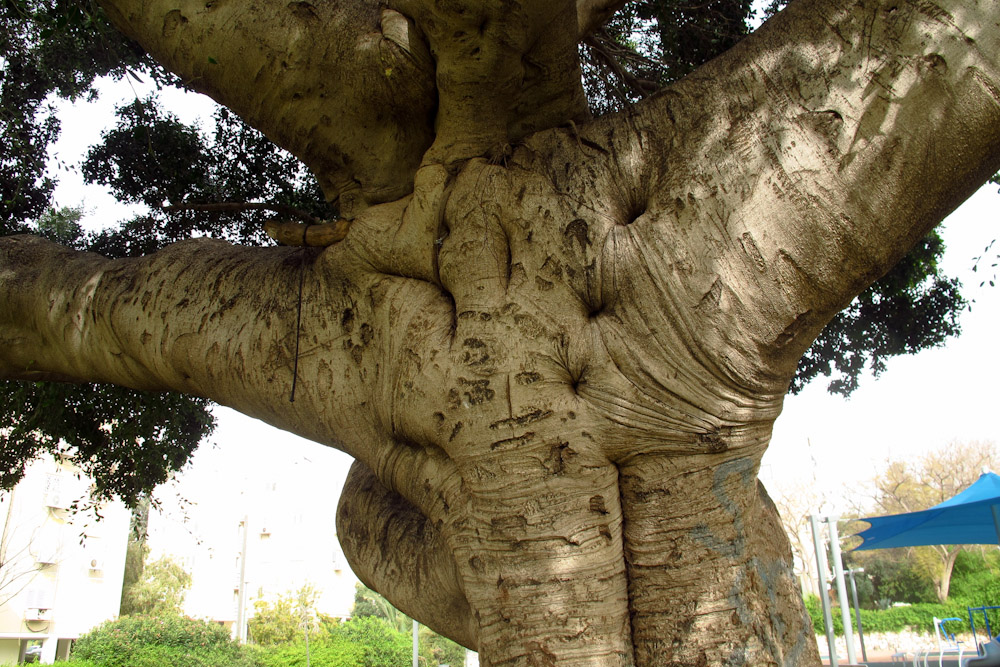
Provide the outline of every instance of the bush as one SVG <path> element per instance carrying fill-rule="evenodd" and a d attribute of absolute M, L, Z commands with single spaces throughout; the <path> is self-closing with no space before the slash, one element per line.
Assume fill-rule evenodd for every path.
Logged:
<path fill-rule="evenodd" d="M 412 640 L 410 636 L 393 628 L 386 620 L 370 616 L 353 618 L 343 623 L 327 627 L 329 639 L 335 642 L 347 642 L 361 646 L 364 650 L 361 667 L 404 667 L 411 664 L 412 648 Z"/>
<path fill-rule="evenodd" d="M 309 666 L 314 667 L 366 667 L 365 657 L 366 653 L 365 647 L 343 639 L 324 638 L 315 641 L 311 640 L 309 646 Z M 267 649 L 261 653 L 261 660 L 266 667 L 305 667 L 307 663 L 305 641 L 297 641 Z"/>
<path fill-rule="evenodd" d="M 176 616 L 131 616 L 104 623 L 80 638 L 74 647 L 72 664 L 92 663 L 94 667 L 159 667 L 167 665 L 171 667 L 256 667 L 260 664 L 254 655 L 231 641 L 227 630 L 217 624 Z"/>
<path fill-rule="evenodd" d="M 411 666 L 412 644 L 411 636 L 393 628 L 387 620 L 371 616 L 353 618 L 345 622 L 325 623 L 322 632 L 309 642 L 309 663 L 311 667 L 407 667 Z M 260 649 L 259 658 L 266 667 L 306 667 L 306 643 L 300 638 L 292 642 Z"/>

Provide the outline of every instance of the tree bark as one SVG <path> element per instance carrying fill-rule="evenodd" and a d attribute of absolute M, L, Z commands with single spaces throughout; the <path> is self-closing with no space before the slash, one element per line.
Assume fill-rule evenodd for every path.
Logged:
<path fill-rule="evenodd" d="M 543 73 L 573 61 L 582 5 L 519 1 L 507 15 L 492 3 L 397 2 L 391 19 L 414 39 L 408 51 L 393 39 L 387 56 L 414 80 L 387 79 L 359 90 L 378 63 L 364 34 L 384 48 L 386 15 L 365 4 L 252 3 L 233 20 L 228 2 L 178 6 L 154 0 L 107 0 L 111 15 L 146 47 L 302 156 L 341 203 L 354 182 L 362 200 L 345 240 L 325 250 L 243 249 L 212 241 L 188 241 L 146 258 L 112 262 L 20 236 L 0 244 L 0 376 L 25 379 L 87 379 L 201 394 L 356 457 L 338 515 L 345 552 L 363 579 L 429 625 L 481 651 L 484 665 L 819 665 L 815 642 L 792 576 L 790 550 L 772 504 L 755 477 L 797 360 L 828 319 L 1000 166 L 1000 10 L 994 2 L 799 0 L 755 35 L 662 93 L 621 114 L 580 125 L 579 84 Z M 425 106 L 403 111 L 434 80 L 434 125 Z M 342 122 L 316 125 L 327 105 L 344 105 Z M 341 90 L 358 97 L 296 96 L 298 90 Z M 205 53 L 231 64 L 231 72 L 204 64 Z M 425 599 L 404 569 L 435 589 Z M 371 110 L 367 95 L 392 98 Z M 368 127 L 372 111 L 386 126 Z"/>
<path fill-rule="evenodd" d="M 940 602 L 945 602 L 948 598 L 950 587 L 950 582 L 954 567 L 958 554 L 962 551 L 962 547 L 954 547 L 950 549 L 943 547 L 934 548 L 942 563 L 942 569 L 940 575 L 936 578 L 935 587 L 935 591 Z"/>

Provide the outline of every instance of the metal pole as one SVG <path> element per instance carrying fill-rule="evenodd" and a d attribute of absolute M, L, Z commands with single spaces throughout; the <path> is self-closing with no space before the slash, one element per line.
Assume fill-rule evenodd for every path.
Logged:
<path fill-rule="evenodd" d="M 822 606 L 831 667 L 840 667 L 837 655 L 830 604 L 826 589 L 828 570 L 825 549 L 825 544 L 823 540 L 818 515 L 810 515 L 810 521 L 816 554 L 819 594 Z"/>
<path fill-rule="evenodd" d="M 826 521 L 829 527 L 831 554 L 843 624 L 848 661 L 852 665 L 856 664 L 856 656 L 853 638 L 853 629 L 850 617 L 850 612 L 847 597 L 838 532 L 836 525 L 837 517 L 827 516 Z"/>
<path fill-rule="evenodd" d="M 248 536 L 248 516 L 245 515 L 242 522 L 242 527 L 243 531 L 240 564 L 240 572 L 238 586 L 237 625 L 235 638 L 239 644 L 245 644 L 247 636 L 246 631 L 247 625 L 245 617 L 246 613 L 245 604 L 246 589 L 245 591 Z"/>
<path fill-rule="evenodd" d="M 868 662 L 863 635 L 862 624 L 856 584 L 855 579 L 855 573 L 864 573 L 864 568 L 857 568 L 846 571 L 850 578 L 851 589 L 853 601 L 862 656 L 862 662 Z"/>
<path fill-rule="evenodd" d="M 419 625 L 417 621 L 413 619 L 412 624 L 412 667 L 419 667 L 418 660 L 418 631 Z"/>

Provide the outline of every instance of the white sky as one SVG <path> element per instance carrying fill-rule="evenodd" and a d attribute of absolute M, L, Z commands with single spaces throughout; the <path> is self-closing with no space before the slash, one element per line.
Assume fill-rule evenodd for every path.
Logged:
<path fill-rule="evenodd" d="M 760 475 L 773 494 L 803 481 L 836 498 L 845 484 L 857 490 L 882 469 L 889 457 L 905 459 L 955 441 L 988 440 L 1000 443 L 1000 420 L 997 415 L 1000 356 L 996 349 L 996 332 L 1000 331 L 1000 288 L 979 287 L 980 280 L 994 276 L 990 265 L 1000 250 L 999 243 L 977 274 L 971 271 L 976 258 L 997 234 L 1000 200 L 996 185 L 987 185 L 945 221 L 943 236 L 948 247 L 944 261 L 947 274 L 962 279 L 965 297 L 976 302 L 962 317 L 963 334 L 941 348 L 891 360 L 879 380 L 867 376 L 849 400 L 826 393 L 824 380 L 816 380 L 799 395 L 787 398 Z M 220 447 L 216 455 L 232 456 L 242 470 L 246 462 L 259 461 L 263 467 L 276 453 L 315 457 L 320 446 L 220 407 L 216 412 L 220 425 L 211 440 Z M 122 84 L 108 88 L 98 103 L 62 114 L 63 134 L 53 153 L 69 164 L 78 164 L 86 147 L 97 141 L 102 130 L 112 125 L 114 104 L 131 100 L 143 91 Z M 64 173 L 56 193 L 57 205 L 83 205 L 92 212 L 89 223 L 98 226 L 125 218 L 127 210 L 99 187 L 83 187 L 74 172 Z M 163 95 L 173 111 L 188 123 L 210 113 L 211 103 L 167 90 Z M 336 480 L 342 479 L 351 459 L 333 452 L 321 456 Z"/>

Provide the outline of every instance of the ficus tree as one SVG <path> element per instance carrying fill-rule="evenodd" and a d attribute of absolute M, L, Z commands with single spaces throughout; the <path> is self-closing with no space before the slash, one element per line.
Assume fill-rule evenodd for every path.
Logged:
<path fill-rule="evenodd" d="M 147 391 L 171 390 L 206 397 L 348 453 L 356 459 L 338 509 L 338 532 L 354 571 L 402 611 L 480 653 L 483 664 L 636 665 L 819 665 L 815 642 L 792 576 L 788 541 L 755 472 L 800 359 L 826 324 L 1000 166 L 1000 7 L 988 0 L 797 0 L 751 35 L 655 94 L 594 120 L 581 81 L 581 42 L 593 41 L 623 1 L 321 2 L 101 0 L 113 24 L 187 85 L 208 94 L 305 163 L 340 216 L 334 223 L 274 226 L 277 238 L 302 247 L 249 248 L 209 239 L 185 240 L 143 257 L 114 260 L 21 235 L 0 240 L 0 374 L 10 379 L 109 382 Z"/>

